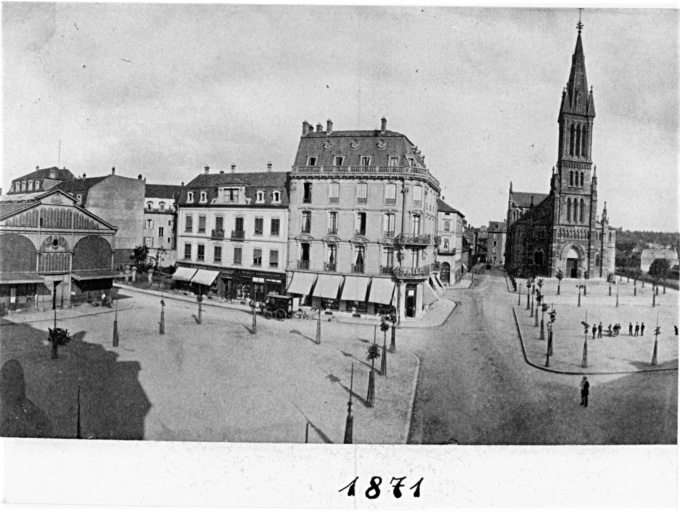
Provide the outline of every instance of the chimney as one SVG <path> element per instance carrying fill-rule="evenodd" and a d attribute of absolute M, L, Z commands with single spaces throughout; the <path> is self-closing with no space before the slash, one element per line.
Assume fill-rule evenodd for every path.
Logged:
<path fill-rule="evenodd" d="M 49 172 L 49 178 L 52 179 L 58 179 L 57 168 L 51 168 Z"/>
<path fill-rule="evenodd" d="M 205 166 L 204 169 L 204 174 L 209 174 L 209 170 L 210 170 L 209 166 Z"/>
<path fill-rule="evenodd" d="M 321 123 L 320 123 L 318 124 L 317 124 L 316 128 L 316 132 L 322 132 L 323 128 Z"/>
<path fill-rule="evenodd" d="M 139 174 L 138 176 L 138 180 L 142 180 L 142 174 Z"/>
<path fill-rule="evenodd" d="M 233 163 L 231 165 L 231 172 L 234 173 L 236 169 L 236 165 L 237 164 Z"/>
<path fill-rule="evenodd" d="M 332 133 L 333 129 L 333 124 L 331 120 L 329 118 L 327 121 L 327 131 L 326 129 L 327 135 L 330 135 Z"/>
<path fill-rule="evenodd" d="M 82 179 L 84 180 L 86 178 L 86 174 L 84 173 L 83 172 Z"/>
<path fill-rule="evenodd" d="M 36 166 L 36 171 L 40 170 L 39 169 L 39 167 L 37 164 Z"/>
<path fill-rule="evenodd" d="M 181 182 L 181 187 L 184 187 L 184 182 Z"/>
<path fill-rule="evenodd" d="M 273 163 L 269 162 L 267 164 L 267 171 L 270 172 L 272 171 L 272 164 Z"/>
<path fill-rule="evenodd" d="M 112 169 L 111 174 L 114 175 L 115 175 L 115 167 L 112 167 Z"/>
<path fill-rule="evenodd" d="M 381 120 L 381 133 L 385 133 L 386 131 L 386 127 L 387 121 L 385 117 L 382 117 Z"/>
<path fill-rule="evenodd" d="M 304 122 L 303 120 L 302 135 L 303 137 L 307 135 L 313 129 L 311 125 L 305 120 Z"/>
<path fill-rule="evenodd" d="M 220 174 L 224 174 L 224 170 L 220 170 Z"/>

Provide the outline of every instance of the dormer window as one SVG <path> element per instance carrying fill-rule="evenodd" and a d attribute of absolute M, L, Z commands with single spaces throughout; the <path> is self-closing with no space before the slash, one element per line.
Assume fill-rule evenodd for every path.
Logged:
<path fill-rule="evenodd" d="M 26 181 L 22 181 L 22 185 L 21 190 L 24 191 L 26 190 Z"/>
<path fill-rule="evenodd" d="M 308 156 L 307 159 L 307 166 L 316 166 L 317 164 L 317 157 L 315 156 Z"/>
<path fill-rule="evenodd" d="M 371 164 L 371 157 L 369 156 L 362 156 L 361 159 L 361 166 L 370 166 Z"/>
<path fill-rule="evenodd" d="M 281 197 L 280 192 L 278 191 L 274 191 L 273 193 L 273 197 L 272 201 L 275 203 L 280 203 Z"/>
<path fill-rule="evenodd" d="M 264 203 L 265 199 L 265 195 L 264 191 L 262 191 L 258 190 L 256 196 L 256 202 L 259 203 Z"/>
<path fill-rule="evenodd" d="M 152 210 L 153 208 L 153 204 L 152 202 L 148 202 L 147 204 L 147 208 L 148 210 Z"/>
<path fill-rule="evenodd" d="M 415 167 L 415 159 L 410 157 L 406 159 L 408 160 L 409 167 Z"/>
<path fill-rule="evenodd" d="M 199 202 L 202 203 L 208 202 L 207 201 L 207 192 L 205 191 L 201 191 L 200 194 L 200 198 Z"/>
<path fill-rule="evenodd" d="M 77 202 L 80 205 L 82 205 L 82 196 L 83 195 L 79 194 L 76 196 Z"/>
<path fill-rule="evenodd" d="M 165 211 L 165 206 L 166 206 L 164 202 L 160 202 L 159 205 L 160 212 L 161 211 Z"/>
<path fill-rule="evenodd" d="M 392 167 L 397 167 L 399 164 L 399 157 L 393 156 L 389 158 L 389 166 Z"/>
<path fill-rule="evenodd" d="M 39 190 L 40 188 L 40 183 L 42 183 L 38 180 L 37 179 L 34 183 L 35 190 Z"/>
<path fill-rule="evenodd" d="M 337 166 L 342 166 L 344 162 L 344 157 L 342 156 L 336 156 L 334 159 L 334 165 Z"/>
<path fill-rule="evenodd" d="M 192 192 L 188 192 L 187 195 L 187 202 L 194 202 L 194 193 Z"/>

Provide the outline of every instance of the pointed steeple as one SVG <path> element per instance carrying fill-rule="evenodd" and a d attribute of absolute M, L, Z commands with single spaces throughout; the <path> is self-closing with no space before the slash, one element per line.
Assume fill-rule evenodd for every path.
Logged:
<path fill-rule="evenodd" d="M 585 65 L 585 58 L 581 34 L 581 30 L 583 26 L 579 19 L 577 40 L 574 52 L 572 56 L 572 61 L 569 78 L 566 89 L 564 93 L 560 113 L 568 113 L 592 116 L 594 117 L 594 104 L 591 90 L 589 95 Z"/>

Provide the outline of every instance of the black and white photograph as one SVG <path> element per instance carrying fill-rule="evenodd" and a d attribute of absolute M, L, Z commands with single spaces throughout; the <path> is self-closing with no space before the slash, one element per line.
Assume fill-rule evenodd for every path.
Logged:
<path fill-rule="evenodd" d="M 346 508 L 422 508 L 470 506 L 677 506 L 679 263 L 679 10 L 675 3 L 650 7 L 383 5 L 2 2 L 2 176 L 0 192 L 0 434 L 4 443 L 5 503 Z M 164 465 L 179 453 L 196 474 L 227 459 L 231 472 L 264 485 L 272 473 L 300 483 L 248 501 L 194 487 L 177 500 L 109 487 L 99 503 L 89 491 L 31 494 L 30 474 L 48 475 L 71 455 L 97 461 L 127 453 L 126 464 Z M 570 479 L 587 487 L 583 495 L 537 489 L 543 474 L 568 490 Z M 496 495 L 484 476 L 505 481 Z M 112 470 L 111 478 L 132 479 L 132 473 Z"/>

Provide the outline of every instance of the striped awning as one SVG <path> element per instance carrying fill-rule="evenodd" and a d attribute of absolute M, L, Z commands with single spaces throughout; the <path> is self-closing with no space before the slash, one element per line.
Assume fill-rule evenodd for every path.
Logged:
<path fill-rule="evenodd" d="M 193 268 L 183 267 L 178 267 L 172 277 L 172 281 L 176 280 L 191 281 L 192 277 L 196 274 L 197 270 Z"/>
<path fill-rule="evenodd" d="M 388 305 L 392 302 L 394 294 L 395 282 L 389 278 L 373 278 L 371 284 L 368 302 L 374 303 Z"/>
<path fill-rule="evenodd" d="M 219 271 L 215 271 L 209 270 L 199 269 L 193 277 L 190 282 L 207 286 L 211 286 L 219 274 Z"/>
<path fill-rule="evenodd" d="M 330 299 L 337 299 L 339 288 L 343 281 L 343 277 L 336 275 L 320 274 L 318 278 L 316 285 L 312 294 L 315 297 Z"/>
<path fill-rule="evenodd" d="M 423 289 L 424 292 L 423 297 L 423 305 L 427 306 L 437 301 L 438 299 L 435 293 L 427 282 L 423 282 Z"/>
<path fill-rule="evenodd" d="M 444 285 L 443 287 L 441 280 L 439 279 L 438 275 L 435 275 L 434 278 L 436 282 L 439 286 L 440 288 L 444 289 Z"/>
<path fill-rule="evenodd" d="M 309 295 L 316 279 L 316 274 L 295 272 L 288 287 L 287 292 L 289 294 Z"/>
<path fill-rule="evenodd" d="M 365 302 L 369 284 L 372 278 L 355 276 L 347 276 L 344 283 L 341 300 L 352 301 Z"/>

